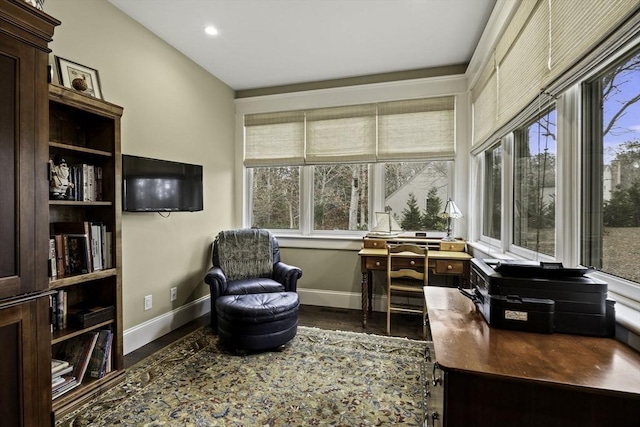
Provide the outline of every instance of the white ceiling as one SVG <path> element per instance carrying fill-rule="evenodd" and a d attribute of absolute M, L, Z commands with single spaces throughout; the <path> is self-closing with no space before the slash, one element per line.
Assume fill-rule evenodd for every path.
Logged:
<path fill-rule="evenodd" d="M 470 61 L 496 0 L 108 0 L 117 7 L 235 90 L 241 90 L 452 65 L 465 64 Z M 220 33 L 216 36 L 208 36 L 203 31 L 207 25 L 214 25 Z"/>

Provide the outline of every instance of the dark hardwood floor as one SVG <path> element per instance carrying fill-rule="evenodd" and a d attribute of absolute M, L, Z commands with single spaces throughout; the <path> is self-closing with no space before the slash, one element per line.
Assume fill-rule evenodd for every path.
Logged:
<path fill-rule="evenodd" d="M 305 305 L 301 305 L 299 313 L 299 325 L 331 330 L 337 330 L 367 333 L 371 334 L 386 335 L 386 312 L 374 312 L 368 319 L 367 328 L 362 328 L 362 312 L 358 310 L 345 309 Z M 207 314 L 175 330 L 124 356 L 125 367 L 129 367 L 203 325 L 209 325 L 209 315 Z M 422 339 L 422 328 L 420 316 L 413 315 L 393 314 L 391 320 L 391 336 L 404 337 L 414 339 Z"/>

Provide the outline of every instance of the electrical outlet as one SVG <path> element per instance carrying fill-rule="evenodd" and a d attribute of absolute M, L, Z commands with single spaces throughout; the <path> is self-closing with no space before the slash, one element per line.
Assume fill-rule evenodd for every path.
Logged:
<path fill-rule="evenodd" d="M 170 290 L 170 301 L 175 301 L 177 298 L 177 287 L 172 287 Z"/>
<path fill-rule="evenodd" d="M 151 309 L 152 307 L 152 295 L 148 295 L 144 297 L 144 309 L 145 311 Z"/>

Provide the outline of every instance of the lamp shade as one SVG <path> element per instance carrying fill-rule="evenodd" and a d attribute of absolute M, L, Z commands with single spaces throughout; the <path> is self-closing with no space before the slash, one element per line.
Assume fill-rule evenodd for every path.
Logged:
<path fill-rule="evenodd" d="M 457 219 L 462 217 L 463 215 L 455 203 L 451 198 L 449 198 L 446 203 L 444 210 L 440 215 L 440 217 L 445 218 L 450 218 Z"/>

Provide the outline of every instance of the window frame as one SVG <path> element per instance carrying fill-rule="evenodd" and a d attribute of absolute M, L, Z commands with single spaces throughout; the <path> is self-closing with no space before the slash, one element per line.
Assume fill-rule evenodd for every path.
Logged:
<path fill-rule="evenodd" d="M 480 234 L 480 240 L 494 246 L 500 246 L 503 234 L 502 225 L 502 220 L 504 212 L 504 186 L 505 142 L 501 139 L 490 145 L 479 157 L 479 162 L 482 174 L 481 197 L 483 201 L 479 224 Z M 490 166 L 488 162 L 488 153 L 494 153 L 498 148 L 501 151 L 500 160 L 500 238 L 493 237 L 485 233 L 485 225 L 488 221 L 486 208 L 489 204 L 483 202 L 486 201 L 490 191 L 488 179 L 489 179 L 489 167 L 493 166 L 493 162 Z"/>
<path fill-rule="evenodd" d="M 515 163 L 518 146 L 524 138 L 528 138 L 528 133 L 529 127 L 533 126 L 540 122 L 544 116 L 548 116 L 551 112 L 555 110 L 556 124 L 555 122 L 557 136 L 557 127 L 558 115 L 557 106 L 554 99 L 541 103 L 537 101 L 537 111 L 523 125 L 519 126 L 511 133 L 513 137 L 513 143 L 511 161 L 511 194 L 510 206 L 512 207 L 510 219 L 510 233 L 507 238 L 509 242 L 509 251 L 527 259 L 550 261 L 557 259 L 558 250 L 557 246 L 558 240 L 558 210 L 556 202 L 554 209 L 554 255 L 547 254 L 530 249 L 515 243 L 514 229 L 515 227 L 515 201 L 516 193 L 515 189 L 516 185 L 516 165 Z M 557 199 L 558 181 L 558 172 L 559 154 L 557 151 L 558 142 L 556 137 L 556 160 L 555 183 L 554 187 L 556 190 L 555 194 Z"/>
<path fill-rule="evenodd" d="M 583 120 L 579 128 L 583 143 L 580 148 L 580 157 L 583 163 L 589 161 L 588 167 L 597 169 L 601 171 L 601 158 L 593 155 L 588 155 L 584 152 L 593 146 L 586 147 L 590 140 L 592 145 L 598 138 L 598 144 L 602 144 L 602 116 L 596 112 L 600 107 L 602 87 L 600 83 L 600 78 L 615 65 L 640 53 L 640 36 L 635 42 L 617 52 L 601 64 L 576 85 L 581 95 L 580 114 Z M 606 272 L 596 271 L 589 275 L 607 283 L 609 292 L 617 302 L 616 318 L 622 318 L 622 324 L 640 332 L 640 326 L 637 318 L 640 311 L 640 283 L 629 280 Z M 582 236 L 587 228 L 592 235 L 595 228 L 601 236 L 603 227 L 591 220 L 584 217 L 584 211 L 592 209 L 594 205 L 601 209 L 602 199 L 602 184 L 597 180 L 591 179 L 594 171 L 584 172 L 584 168 L 581 164 L 581 188 L 585 191 L 592 191 L 597 192 L 598 196 L 580 200 L 580 227 L 577 238 L 579 239 L 579 252 L 576 256 L 579 263 L 586 255 Z M 621 307 L 621 316 L 617 313 Z M 599 248 L 600 257 L 603 251 Z"/>
<path fill-rule="evenodd" d="M 300 217 L 298 229 L 269 229 L 278 235 L 293 237 L 347 238 L 360 239 L 366 234 L 367 230 L 326 230 L 314 229 L 314 205 L 313 201 L 314 187 L 314 173 L 316 165 L 300 166 Z M 385 161 L 376 163 L 368 163 L 368 196 L 369 200 L 368 213 L 368 230 L 375 226 L 372 222 L 375 218 L 375 212 L 384 211 L 385 199 Z M 242 225 L 249 228 L 252 224 L 253 200 L 253 168 L 243 167 L 245 187 L 244 196 L 246 208 L 243 213 L 244 221 Z M 438 158 L 429 160 L 419 160 L 409 159 L 404 162 L 410 162 L 447 161 L 447 166 L 448 187 L 447 196 L 452 198 L 454 181 L 455 165 L 455 158 L 447 159 Z M 429 232 L 436 237 L 443 237 L 447 232 Z"/>
<path fill-rule="evenodd" d="M 593 101 L 591 92 L 595 90 L 593 86 L 585 88 L 585 84 L 595 79 L 622 59 L 640 51 L 640 37 L 636 37 L 633 41 L 611 54 L 599 63 L 564 85 L 556 85 L 558 95 L 555 96 L 557 129 L 556 188 L 556 255 L 551 257 L 518 247 L 511 243 L 512 214 L 503 211 L 502 222 L 502 239 L 498 241 L 482 235 L 482 206 L 485 199 L 484 184 L 474 186 L 478 193 L 473 202 L 473 211 L 476 240 L 469 243 L 479 255 L 500 258 L 518 258 L 542 261 L 558 261 L 570 266 L 581 265 L 583 215 L 583 192 L 600 183 L 589 183 L 585 177 L 594 172 L 584 163 L 586 142 L 591 136 L 584 131 L 590 122 L 584 112 Z M 528 121 L 539 107 L 530 105 L 517 117 L 487 140 L 475 147 L 472 153 L 475 168 L 480 168 L 484 174 L 484 156 L 486 151 L 495 146 L 497 139 L 503 139 L 503 197 L 509 200 L 502 209 L 513 209 L 513 170 L 513 146 L 514 131 Z M 640 335 L 640 283 L 595 270 L 587 275 L 607 283 L 609 296 L 616 300 L 616 322 Z"/>

